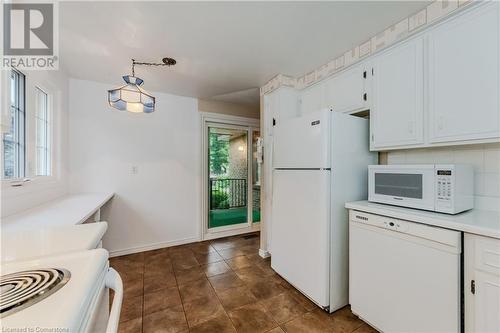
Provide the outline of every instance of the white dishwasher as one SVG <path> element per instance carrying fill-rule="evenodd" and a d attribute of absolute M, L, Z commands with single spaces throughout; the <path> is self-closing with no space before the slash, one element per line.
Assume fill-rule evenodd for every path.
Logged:
<path fill-rule="evenodd" d="M 349 296 L 352 312 L 382 332 L 460 332 L 461 325 L 461 232 L 351 210 L 349 216 L 349 269 Z"/>

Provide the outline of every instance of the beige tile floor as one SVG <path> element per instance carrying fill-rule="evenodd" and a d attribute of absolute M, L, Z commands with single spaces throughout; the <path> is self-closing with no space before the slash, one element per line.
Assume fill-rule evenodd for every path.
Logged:
<path fill-rule="evenodd" d="M 258 234 L 253 234 L 190 244 L 129 255 L 110 259 L 111 264 L 120 274 L 123 280 L 125 292 L 119 328 L 119 332 L 217 332 L 347 332 L 366 333 L 375 331 L 351 313 L 348 306 L 332 314 L 328 314 L 317 307 L 273 271 L 269 259 L 263 259 L 258 255 L 259 241 Z"/>

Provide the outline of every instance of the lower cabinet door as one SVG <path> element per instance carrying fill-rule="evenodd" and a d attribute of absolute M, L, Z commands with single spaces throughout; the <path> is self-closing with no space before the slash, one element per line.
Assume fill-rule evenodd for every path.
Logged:
<path fill-rule="evenodd" d="M 465 234 L 465 288 L 464 292 L 465 296 L 465 324 L 466 332 L 477 333 L 496 332 L 500 332 L 500 240 L 481 236 Z"/>
<path fill-rule="evenodd" d="M 473 316 L 474 316 L 473 326 L 470 332 L 500 332 L 500 276 L 488 273 L 477 271 L 475 275 L 475 304 Z"/>

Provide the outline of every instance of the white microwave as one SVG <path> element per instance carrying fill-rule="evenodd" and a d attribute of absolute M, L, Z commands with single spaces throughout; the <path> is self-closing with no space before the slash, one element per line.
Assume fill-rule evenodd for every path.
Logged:
<path fill-rule="evenodd" d="M 471 165 L 448 164 L 444 165 L 370 165 L 368 179 L 369 183 L 368 200 L 374 202 L 452 214 L 456 214 L 473 208 L 473 196 L 474 182 L 473 169 Z"/>

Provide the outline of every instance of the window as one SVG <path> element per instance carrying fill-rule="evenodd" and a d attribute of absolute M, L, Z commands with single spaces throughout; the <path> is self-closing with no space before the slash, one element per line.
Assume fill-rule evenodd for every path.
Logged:
<path fill-rule="evenodd" d="M 1 154 L 0 179 L 5 181 L 5 187 L 23 185 L 26 178 L 41 178 L 33 183 L 45 183 L 55 181 L 52 177 L 57 171 L 57 165 L 53 160 L 58 151 L 53 149 L 57 136 L 57 131 L 54 137 L 54 119 L 57 119 L 57 109 L 53 110 L 52 86 L 51 82 L 39 80 L 36 75 L 30 76 L 30 74 L 25 75 L 16 69 L 12 69 L 4 74 L 10 75 L 10 98 L 5 102 L 10 101 L 10 124 L 9 131 L 0 135 L 2 141 Z"/>
<path fill-rule="evenodd" d="M 48 95 L 41 89 L 37 87 L 36 90 L 36 112 L 35 116 L 36 124 L 36 176 L 51 176 L 51 170 L 50 127 L 50 119 L 48 99 Z"/>
<path fill-rule="evenodd" d="M 23 178 L 25 175 L 25 76 L 16 70 L 12 70 L 11 75 L 11 124 L 10 131 L 3 134 L 3 166 L 3 178 L 8 179 L 14 179 Z"/>

